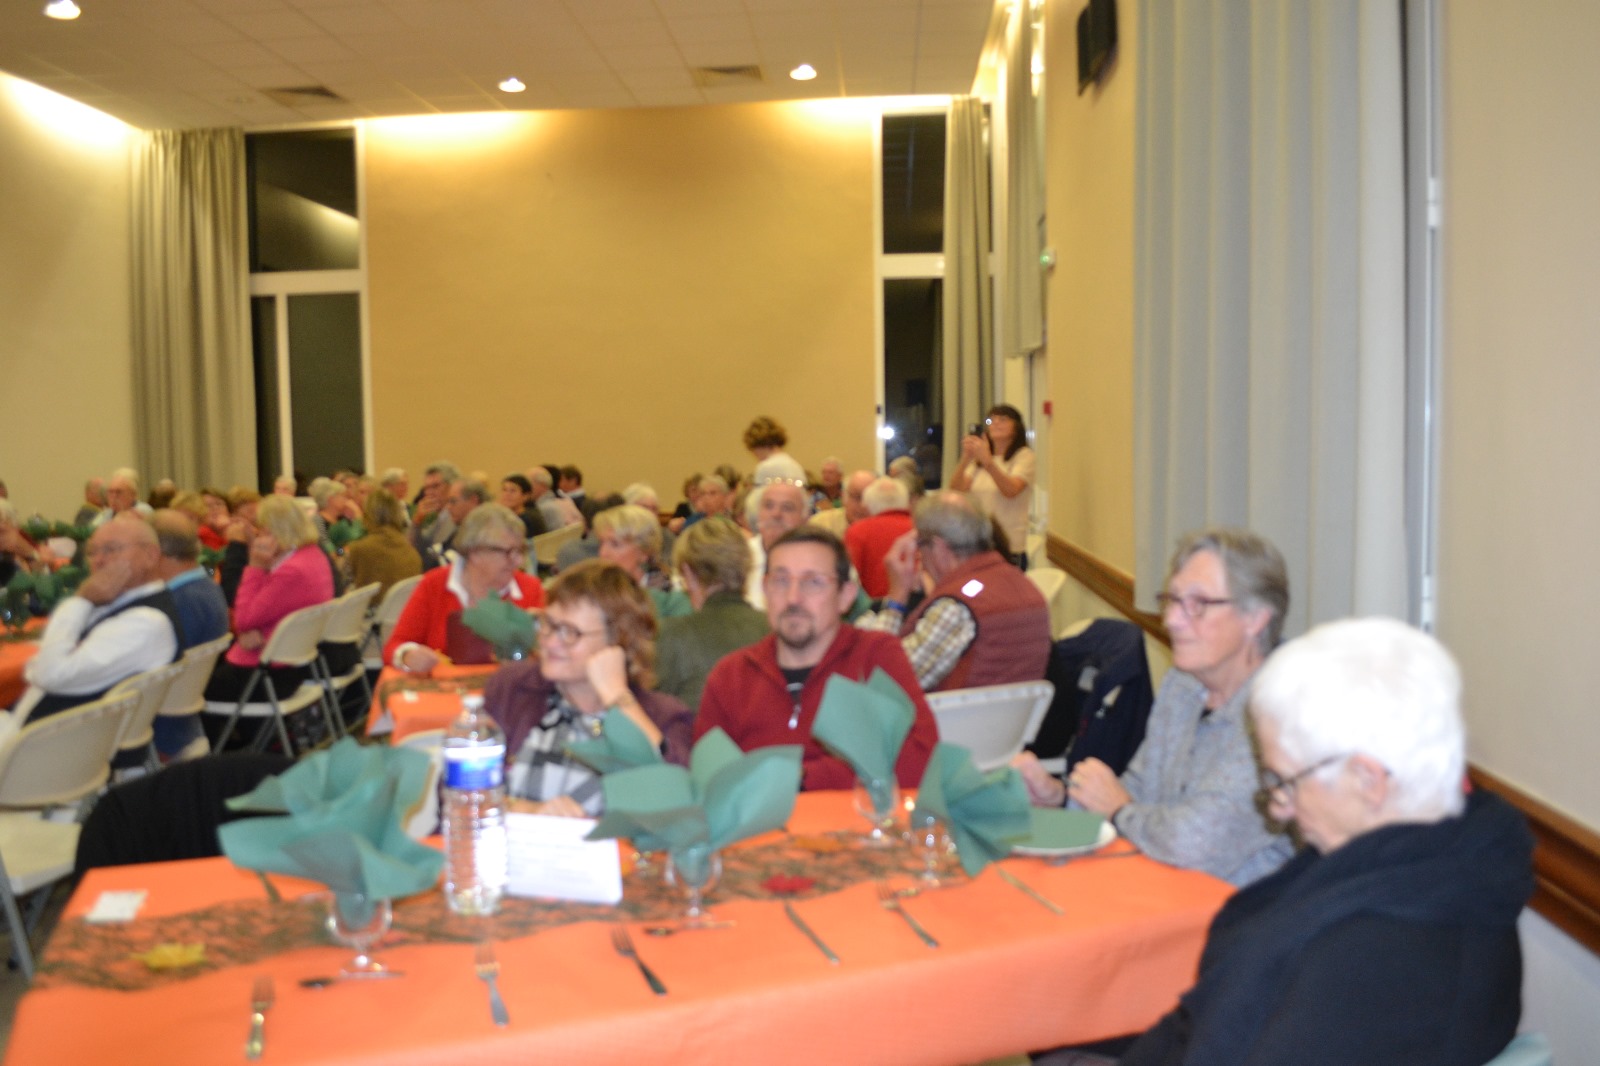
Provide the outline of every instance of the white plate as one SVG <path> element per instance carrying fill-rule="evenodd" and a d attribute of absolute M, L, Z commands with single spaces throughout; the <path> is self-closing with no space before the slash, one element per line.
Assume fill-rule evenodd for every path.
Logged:
<path fill-rule="evenodd" d="M 1042 857 L 1057 857 L 1088 853 L 1099 849 L 1114 841 L 1119 834 L 1108 820 L 1102 822 L 1097 838 L 1089 844 L 1065 845 L 1054 843 L 1074 820 L 1084 818 L 1088 812 L 1049 808 L 1033 808 L 1034 830 L 1030 837 L 1012 848 L 1012 854 Z"/>

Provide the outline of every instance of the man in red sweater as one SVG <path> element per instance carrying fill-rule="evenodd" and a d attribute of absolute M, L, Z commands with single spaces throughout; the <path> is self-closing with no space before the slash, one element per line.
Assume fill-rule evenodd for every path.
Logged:
<path fill-rule="evenodd" d="M 695 738 L 719 726 L 743 749 L 803 743 L 803 789 L 847 789 L 854 786 L 854 772 L 812 738 L 811 730 L 828 678 L 838 673 L 862 683 L 881 667 L 907 692 L 915 706 L 915 719 L 895 768 L 901 787 L 917 786 L 937 737 L 937 726 L 898 639 L 894 635 L 864 632 L 841 621 L 857 595 L 845 549 L 837 536 L 806 524 L 777 540 L 768 551 L 764 580 L 767 616 L 773 632 L 756 643 L 727 655 L 714 666 L 703 691 L 695 726 Z"/>
<path fill-rule="evenodd" d="M 870 516 L 850 525 L 844 535 L 844 543 L 864 589 L 869 597 L 880 599 L 889 594 L 890 579 L 885 566 L 885 561 L 896 541 L 913 528 L 909 496 L 905 483 L 895 478 L 883 477 L 874 480 L 863 493 L 863 503 Z"/>

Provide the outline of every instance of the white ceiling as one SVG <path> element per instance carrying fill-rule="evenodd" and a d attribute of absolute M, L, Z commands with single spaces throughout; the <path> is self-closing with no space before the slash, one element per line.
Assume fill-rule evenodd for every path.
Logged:
<path fill-rule="evenodd" d="M 434 112 L 688 105 L 763 100 L 969 92 L 991 22 L 1006 0 L 78 0 L 83 17 L 66 23 L 42 15 L 44 0 L 0 0 L 0 68 L 146 129 L 243 125 L 248 127 Z M 760 65 L 763 81 L 699 88 L 694 68 Z M 344 101 L 308 99 L 289 107 L 268 97 L 267 90 L 325 86 Z M 786 72 L 805 61 L 819 72 L 810 83 L 793 81 Z M 510 96 L 495 86 L 512 74 L 527 84 L 527 92 Z"/>

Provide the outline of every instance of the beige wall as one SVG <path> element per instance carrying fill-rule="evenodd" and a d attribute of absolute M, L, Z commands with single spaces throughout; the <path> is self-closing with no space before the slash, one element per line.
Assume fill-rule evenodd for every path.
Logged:
<path fill-rule="evenodd" d="M 1590 47 L 1600 36 L 1600 6 L 1582 1 L 1512 5 L 1476 1 L 1444 5 L 1443 364 L 1439 632 L 1463 662 L 1474 760 L 1594 826 L 1600 826 L 1600 710 L 1600 679 L 1594 645 L 1600 630 L 1600 583 L 1594 576 L 1600 500 L 1595 458 L 1600 455 L 1600 202 L 1595 183 L 1600 170 L 1600 75 Z"/>
<path fill-rule="evenodd" d="M 134 448 L 129 327 L 128 126 L 27 83 L 0 73 L 0 341 L 0 471 L 20 512 L 70 520 L 80 503 L 83 479 L 133 462 Z"/>
<path fill-rule="evenodd" d="M 433 121 L 382 121 L 367 128 L 364 147 L 375 463 L 413 469 L 441 456 L 498 476 L 540 461 L 580 463 L 592 490 L 651 480 L 669 507 L 685 475 L 726 462 L 751 469 L 740 435 L 753 415 L 770 414 L 788 427 L 791 453 L 813 470 L 830 453 L 851 465 L 871 463 L 876 366 L 872 191 L 877 107 L 843 102 L 485 116 L 460 137 Z"/>
<path fill-rule="evenodd" d="M 1118 4 L 1118 53 L 1098 86 L 1077 94 L 1075 24 L 1084 0 L 1050 0 L 1046 8 L 1046 137 L 1048 242 L 1056 251 L 1057 263 L 1047 282 L 1049 396 L 1055 409 L 1049 436 L 1050 531 L 1124 570 L 1133 570 L 1133 370 L 1134 122 L 1138 37 L 1135 4 Z"/>

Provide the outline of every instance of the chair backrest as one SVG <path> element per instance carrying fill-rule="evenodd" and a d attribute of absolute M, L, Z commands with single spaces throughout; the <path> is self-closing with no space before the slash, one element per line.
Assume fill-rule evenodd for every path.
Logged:
<path fill-rule="evenodd" d="M 418 576 L 407 578 L 392 584 L 378 606 L 374 620 L 378 628 L 378 642 L 380 649 L 386 643 L 393 628 L 398 621 L 406 605 L 422 578 Z"/>
<path fill-rule="evenodd" d="M 204 692 L 218 658 L 225 652 L 231 641 L 230 636 L 224 636 L 188 649 L 181 660 L 182 669 L 169 686 L 166 697 L 158 713 L 165 716 L 179 716 L 197 713 L 205 707 Z"/>
<path fill-rule="evenodd" d="M 140 698 L 134 693 L 106 697 L 31 723 L 0 741 L 0 807 L 31 808 L 70 804 L 96 791 L 108 780 L 110 763 L 125 720 Z"/>
<path fill-rule="evenodd" d="M 306 666 L 317 658 L 318 645 L 327 619 L 336 601 L 331 601 L 293 611 L 282 619 L 272 633 L 261 653 L 261 663 L 283 666 Z"/>
<path fill-rule="evenodd" d="M 360 644 L 367 631 L 366 614 L 382 585 L 375 582 L 349 592 L 334 601 L 321 637 L 322 642 L 340 644 Z"/>
<path fill-rule="evenodd" d="M 1006 765 L 1035 735 L 1054 694 L 1054 687 L 1049 681 L 1035 681 L 931 693 L 927 698 L 938 726 L 940 739 L 966 748 L 973 754 L 974 763 L 982 771 Z"/>
<path fill-rule="evenodd" d="M 584 528 L 581 524 L 573 524 L 532 537 L 532 551 L 537 563 L 547 566 L 554 566 L 560 549 L 569 543 L 582 538 Z"/>
<path fill-rule="evenodd" d="M 147 747 L 152 737 L 152 722 L 162 707 L 173 682 L 185 668 L 181 661 L 135 675 L 121 682 L 111 690 L 111 695 L 134 694 L 138 701 L 127 715 L 117 742 L 118 750 Z"/>

